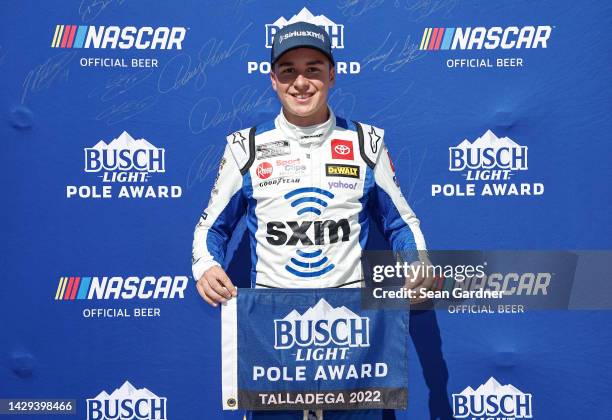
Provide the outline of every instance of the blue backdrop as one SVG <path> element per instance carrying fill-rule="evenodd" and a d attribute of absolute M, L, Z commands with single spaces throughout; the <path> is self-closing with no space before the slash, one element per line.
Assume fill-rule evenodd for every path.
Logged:
<path fill-rule="evenodd" d="M 2 218 L 0 305 L 0 398 L 67 398 L 77 400 L 77 418 L 86 418 L 85 400 L 120 387 L 125 381 L 167 398 L 168 419 L 241 418 L 241 414 L 221 412 L 219 312 L 200 301 L 189 273 L 192 231 L 208 198 L 227 133 L 272 118 L 280 110 L 264 66 L 270 55 L 265 43 L 278 20 L 306 12 L 323 16 L 336 35 L 336 61 L 346 63 L 346 74 L 339 74 L 329 101 L 337 114 L 383 127 L 404 194 L 416 212 L 430 249 L 610 249 L 612 238 L 609 214 L 611 189 L 609 162 L 612 129 L 610 85 L 612 7 L 607 2 L 535 1 L 311 1 L 149 2 L 84 0 L 69 2 L 1 2 L 4 23 L 0 29 L 0 67 Z M 420 419 L 448 415 L 448 395 L 484 384 L 490 376 L 532 394 L 535 419 L 608 418 L 612 408 L 610 313 L 599 311 L 558 311 L 500 315 L 419 314 L 411 318 L 410 409 L 398 418 Z M 489 129 L 498 140 L 505 137 L 528 149 L 528 168 L 513 170 L 509 179 L 495 184 L 542 184 L 542 195 L 480 195 L 485 181 L 470 182 L 467 171 L 449 171 L 449 148 L 484 137 Z M 163 167 L 129 183 L 108 180 L 121 170 L 85 171 L 86 148 L 100 150 L 117 138 L 116 147 L 131 143 L 130 137 L 163 154 Z M 109 43 L 103 48 L 78 48 L 81 36 L 107 26 L 143 28 L 178 28 L 180 41 L 163 50 Z M 111 293 L 78 300 L 88 277 L 119 277 L 121 285 L 132 275 L 145 292 L 161 287 L 157 298 L 140 299 Z M 507 34 L 509 42 L 528 26 L 548 27 L 546 42 L 496 45 L 494 34 Z M 444 50 L 446 37 L 483 28 L 490 43 L 472 38 Z M 167 187 L 173 197 L 119 197 L 122 185 L 158 195 Z M 189 286 L 180 293 L 163 293 L 164 275 L 176 282 L 189 276 Z M 230 254 L 234 261 L 247 260 L 240 234 L 234 237 Z M 228 261 L 231 276 L 240 284 L 246 268 Z M 123 309 L 130 317 L 110 317 L 103 309 Z M 136 317 L 134 308 L 151 308 L 150 317 Z M 459 196 L 471 182 L 475 185 L 475 196 Z M 435 185 L 447 185 L 448 195 L 432 193 Z M 91 198 L 108 187 L 110 198 Z"/>

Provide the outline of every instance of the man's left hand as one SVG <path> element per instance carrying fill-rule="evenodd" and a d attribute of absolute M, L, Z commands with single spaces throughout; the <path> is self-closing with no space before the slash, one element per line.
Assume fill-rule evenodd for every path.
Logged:
<path fill-rule="evenodd" d="M 417 271 L 417 275 L 409 275 L 406 277 L 404 287 L 410 290 L 415 290 L 415 297 L 409 300 L 412 305 L 423 303 L 430 299 L 426 297 L 421 297 L 422 292 L 431 290 L 435 280 L 433 277 L 427 275 L 427 267 L 432 264 L 427 257 L 421 254 L 420 261 L 422 262 L 416 262 L 412 264 L 419 264 L 421 269 Z"/>

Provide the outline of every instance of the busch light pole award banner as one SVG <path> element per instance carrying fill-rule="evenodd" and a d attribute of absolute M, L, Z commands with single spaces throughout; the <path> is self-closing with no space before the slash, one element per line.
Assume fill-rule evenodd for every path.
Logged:
<path fill-rule="evenodd" d="M 397 310 L 362 310 L 360 289 L 279 290 L 257 289 L 241 289 L 237 297 L 224 306 L 222 312 L 222 335 L 223 373 L 222 384 L 223 406 L 225 410 L 242 409 L 273 410 L 280 409 L 329 409 L 406 408 L 408 375 L 407 341 L 408 337 L 408 312 Z"/>

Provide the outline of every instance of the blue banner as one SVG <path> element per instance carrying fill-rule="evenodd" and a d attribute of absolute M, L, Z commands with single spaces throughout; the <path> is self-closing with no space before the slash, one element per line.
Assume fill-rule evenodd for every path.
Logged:
<path fill-rule="evenodd" d="M 395 310 L 363 310 L 360 289 L 277 290 L 261 289 L 241 289 L 237 297 L 226 304 L 222 310 L 223 402 L 225 409 L 251 409 L 264 410 L 287 409 L 328 409 L 407 408 L 408 359 L 407 353 L 408 325 L 408 312 Z"/>

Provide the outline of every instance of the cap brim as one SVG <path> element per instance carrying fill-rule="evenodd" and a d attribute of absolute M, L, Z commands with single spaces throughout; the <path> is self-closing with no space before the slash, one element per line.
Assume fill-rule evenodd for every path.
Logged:
<path fill-rule="evenodd" d="M 275 59 L 271 64 L 272 65 L 273 65 L 284 55 L 288 52 L 296 49 L 303 48 L 307 48 L 314 49 L 321 52 L 322 53 L 329 59 L 333 67 L 334 65 L 335 67 L 335 62 L 332 56 L 329 55 L 324 49 L 316 47 L 317 46 L 303 45 L 296 45 L 298 46 L 291 47 L 286 50 Z"/>

